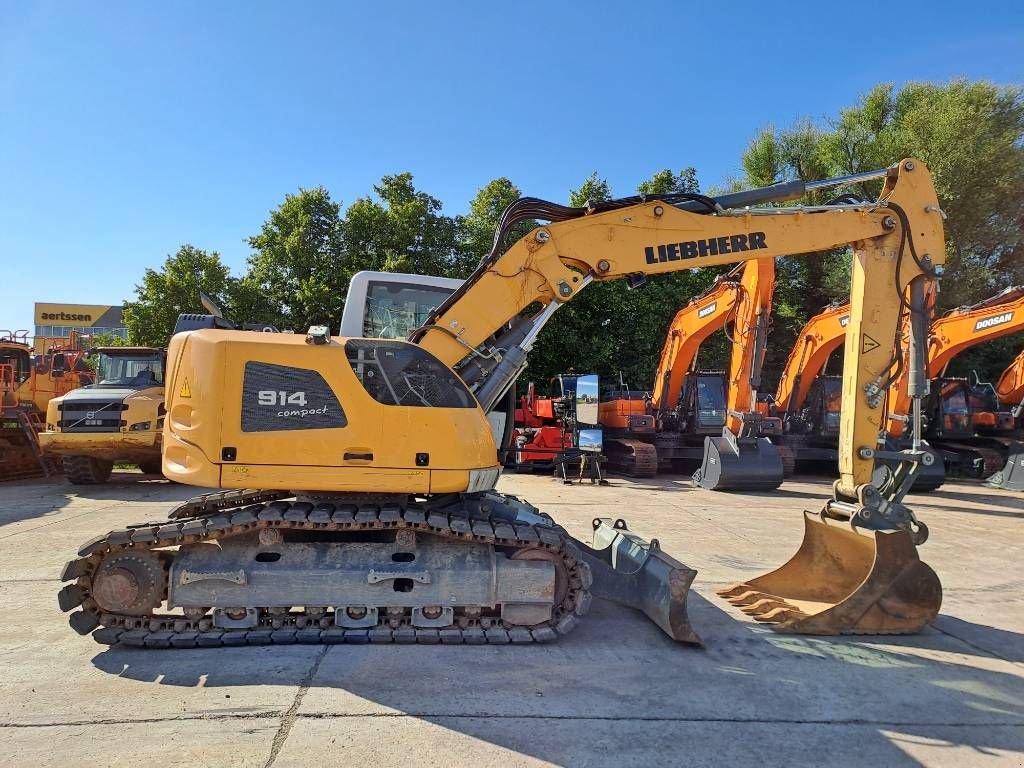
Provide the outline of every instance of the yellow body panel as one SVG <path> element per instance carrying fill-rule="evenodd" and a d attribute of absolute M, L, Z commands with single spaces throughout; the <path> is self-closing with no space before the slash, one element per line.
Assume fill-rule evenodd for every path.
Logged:
<path fill-rule="evenodd" d="M 453 408 L 386 405 L 375 400 L 364 388 L 347 360 L 344 337 L 323 345 L 306 344 L 302 335 L 259 333 L 210 329 L 178 334 L 172 340 L 168 355 L 170 371 L 165 428 L 164 474 L 183 483 L 231 488 L 256 487 L 267 489 L 394 493 L 424 493 L 466 490 L 470 470 L 496 467 L 498 453 L 485 415 L 479 407 Z M 261 363 L 319 373 L 340 404 L 346 423 L 343 427 L 242 431 L 243 383 L 248 362 Z M 416 454 L 428 454 L 430 463 L 418 467 Z M 224 447 L 234 449 L 234 459 L 224 459 Z"/>

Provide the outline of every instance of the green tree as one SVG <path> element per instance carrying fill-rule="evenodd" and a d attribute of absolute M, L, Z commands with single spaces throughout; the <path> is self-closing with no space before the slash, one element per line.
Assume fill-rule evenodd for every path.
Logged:
<path fill-rule="evenodd" d="M 888 84 L 877 86 L 857 105 L 842 112 L 828 140 L 830 155 L 838 173 L 884 167 L 905 157 L 918 157 L 930 167 L 938 196 L 946 214 L 947 276 L 940 301 L 943 309 L 977 301 L 1011 284 L 1024 282 L 1024 94 L 1020 87 L 998 86 L 990 83 L 956 80 L 947 84 L 911 83 L 899 90 Z"/>
<path fill-rule="evenodd" d="M 888 83 L 876 87 L 835 119 L 821 127 L 806 119 L 781 132 L 769 126 L 754 137 L 742 158 L 748 184 L 759 186 L 782 180 L 823 178 L 886 167 L 905 157 L 917 157 L 930 167 L 940 201 L 946 214 L 947 260 L 939 310 L 978 301 L 1011 284 L 1024 283 L 1024 100 L 1020 88 L 958 80 L 945 84 L 911 83 L 899 89 Z M 779 285 L 776 296 L 775 331 L 768 355 L 768 369 L 779 369 L 782 355 L 802 323 L 830 300 L 845 301 L 848 295 L 850 260 L 848 251 L 839 251 L 778 261 Z M 873 198 L 881 188 L 877 182 L 810 195 L 802 203 L 822 203 L 827 195 L 854 193 Z M 977 360 L 985 377 L 995 375 L 1004 355 L 989 356 L 996 347 L 986 344 L 987 352 L 964 356 L 967 364 Z"/>
<path fill-rule="evenodd" d="M 669 169 L 664 169 L 654 174 L 651 178 L 640 183 L 637 190 L 640 195 L 647 195 L 681 193 L 695 193 L 699 191 L 696 169 L 692 167 L 688 167 L 681 170 L 678 174 Z"/>
<path fill-rule="evenodd" d="M 577 190 L 570 190 L 569 197 L 569 205 L 573 207 L 586 207 L 590 204 L 600 203 L 611 199 L 611 193 L 610 186 L 607 180 L 599 176 L 595 170 Z"/>
<path fill-rule="evenodd" d="M 469 211 L 461 220 L 462 250 L 454 271 L 455 276 L 466 277 L 473 271 L 481 259 L 491 251 L 496 227 L 504 210 L 521 196 L 520 190 L 506 177 L 500 177 L 491 181 L 479 190 L 471 202 Z M 528 222 L 519 226 L 512 234 L 513 240 L 525 233 L 534 226 L 536 222 Z"/>
<path fill-rule="evenodd" d="M 204 313 L 199 296 L 202 291 L 218 302 L 224 302 L 232 281 L 228 269 L 215 251 L 208 252 L 190 245 L 183 245 L 175 254 L 167 257 L 160 270 L 146 269 L 141 284 L 135 287 L 136 299 L 125 304 L 124 321 L 132 344 L 157 347 L 167 346 L 179 313 Z"/>
<path fill-rule="evenodd" d="M 231 296 L 238 320 L 270 323 L 295 330 L 304 330 L 311 325 L 322 324 L 334 327 L 339 323 L 349 279 L 353 270 L 347 268 L 340 208 L 323 186 L 284 196 L 284 202 L 272 212 L 258 234 L 248 239 L 253 252 L 249 258 L 249 270 L 234 290 Z"/>
<path fill-rule="evenodd" d="M 371 269 L 432 275 L 453 275 L 464 270 L 465 264 L 461 255 L 459 239 L 459 221 L 443 214 L 441 202 L 436 198 L 415 188 L 412 174 L 407 172 L 385 177 L 374 188 L 377 198 L 367 197 L 358 199 L 346 212 L 341 227 L 344 238 L 348 276 L 361 269 Z"/>

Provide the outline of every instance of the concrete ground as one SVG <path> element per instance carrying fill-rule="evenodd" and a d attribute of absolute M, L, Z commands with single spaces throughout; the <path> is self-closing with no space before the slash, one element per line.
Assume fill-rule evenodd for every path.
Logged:
<path fill-rule="evenodd" d="M 0 764 L 5 766 L 140 765 L 276 766 L 353 765 L 653 766 L 658 765 L 1022 765 L 1024 759 L 1024 496 L 954 482 L 910 502 L 933 532 L 921 555 L 940 574 L 946 592 L 941 617 L 920 636 L 834 639 L 778 635 L 715 597 L 715 588 L 782 563 L 795 550 L 801 535 L 800 510 L 817 507 L 830 488 L 826 479 L 801 478 L 773 494 L 718 494 L 694 489 L 679 476 L 639 482 L 615 479 L 611 487 L 566 487 L 542 476 L 505 476 L 498 487 L 534 502 L 583 539 L 594 516 L 625 517 L 638 534 L 658 537 L 666 551 L 699 571 L 690 603 L 691 620 L 706 642 L 705 650 L 675 645 L 642 617 L 598 600 L 579 630 L 548 646 L 301 646 L 183 650 L 110 649 L 74 634 L 56 605 L 59 569 L 87 537 L 127 523 L 159 518 L 196 490 L 124 472 L 106 486 L 76 489 L 58 480 L 0 485 L 0 599 L 5 624 L 0 636 Z"/>

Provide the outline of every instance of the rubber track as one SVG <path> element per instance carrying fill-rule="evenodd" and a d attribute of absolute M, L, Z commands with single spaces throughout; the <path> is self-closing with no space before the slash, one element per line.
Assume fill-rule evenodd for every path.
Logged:
<path fill-rule="evenodd" d="M 983 461 L 983 467 L 980 475 L 968 474 L 975 479 L 984 479 L 1003 469 L 1005 465 L 1005 459 L 999 451 L 988 447 L 974 445 L 967 443 L 945 442 L 940 444 L 944 450 L 952 452 L 969 454 L 974 453 L 980 456 Z"/>
<path fill-rule="evenodd" d="M 609 469 L 615 472 L 641 478 L 653 477 L 657 474 L 658 466 L 658 460 L 656 448 L 653 444 L 637 440 L 621 438 L 610 438 L 605 442 L 612 443 L 621 448 L 605 452 L 608 457 Z"/>
<path fill-rule="evenodd" d="M 776 447 L 778 453 L 782 463 L 783 469 L 783 479 L 789 479 L 794 475 L 796 463 L 795 454 L 789 446 L 782 445 Z"/>
<path fill-rule="evenodd" d="M 555 524 L 530 524 L 435 510 L 419 505 L 363 505 L 276 501 L 179 521 L 137 524 L 92 539 L 79 549 L 79 558 L 66 563 L 60 581 L 75 581 L 62 588 L 57 599 L 62 611 L 73 611 L 68 621 L 79 634 L 92 633 L 97 643 L 162 648 L 182 648 L 299 643 L 351 643 L 494 644 L 548 642 L 571 631 L 590 607 L 591 570 L 566 532 Z M 488 626 L 477 625 L 439 629 L 418 628 L 403 624 L 396 628 L 383 623 L 370 629 L 348 629 L 334 626 L 333 612 L 320 616 L 292 612 L 283 617 L 260 617 L 264 624 L 254 629 L 213 629 L 211 617 L 193 621 L 178 615 L 129 616 L 103 613 L 90 594 L 92 575 L 106 554 L 141 548 L 152 550 L 257 531 L 262 528 L 360 532 L 407 529 L 446 538 L 506 547 L 544 548 L 561 553 L 569 576 L 569 591 L 561 606 L 557 606 L 550 621 L 530 627 L 503 625 L 499 618 L 491 618 Z"/>

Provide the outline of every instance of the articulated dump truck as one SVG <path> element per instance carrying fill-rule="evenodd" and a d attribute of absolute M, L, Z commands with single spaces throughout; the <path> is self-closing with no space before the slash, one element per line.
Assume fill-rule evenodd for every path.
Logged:
<path fill-rule="evenodd" d="M 797 555 L 777 571 L 724 590 L 726 599 L 783 632 L 836 633 L 915 633 L 935 618 L 941 602 L 940 580 L 917 555 L 928 529 L 902 501 L 927 455 L 918 440 L 899 452 L 877 448 L 887 388 L 899 368 L 894 339 L 905 318 L 911 317 L 910 394 L 919 417 L 927 323 L 924 287 L 938 278 L 945 253 L 941 215 L 930 175 L 921 162 L 907 159 L 885 170 L 819 182 L 794 182 L 712 198 L 685 193 L 626 198 L 575 209 L 527 197 L 509 205 L 499 221 L 492 249 L 469 279 L 429 309 L 406 339 L 337 335 L 318 325 L 301 334 L 262 332 L 234 324 L 209 307 L 210 315 L 182 315 L 169 347 L 162 472 L 177 482 L 222 490 L 184 502 L 163 521 L 144 522 L 97 535 L 64 567 L 58 601 L 75 630 L 102 642 L 158 648 L 286 643 L 527 643 L 553 641 L 574 629 L 596 596 L 639 610 L 677 642 L 700 643 L 687 617 L 686 600 L 695 572 L 615 519 L 595 519 L 589 543 L 577 539 L 540 508 L 497 490 L 500 410 L 545 322 L 594 281 L 626 279 L 637 286 L 650 277 L 684 269 L 811 253 L 854 244 L 850 314 L 845 353 L 839 477 L 832 498 L 804 517 L 805 539 Z M 763 206 L 817 189 L 863 183 L 880 185 L 877 201 L 802 207 Z M 875 458 L 893 460 L 898 468 L 872 485 Z M 514 241 L 518 224 L 548 221 Z M 742 522 L 745 510 L 722 510 Z"/>
<path fill-rule="evenodd" d="M 164 416 L 164 366 L 166 354 L 164 350 L 144 347 L 105 347 L 96 349 L 96 383 L 76 389 L 50 401 L 47 408 L 46 429 L 38 438 L 45 454 L 62 456 L 66 478 L 73 484 L 98 484 L 108 481 L 115 462 L 136 463 L 144 473 L 161 474 L 161 438 Z"/>

